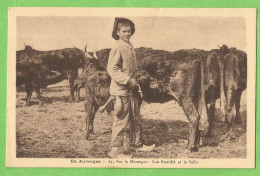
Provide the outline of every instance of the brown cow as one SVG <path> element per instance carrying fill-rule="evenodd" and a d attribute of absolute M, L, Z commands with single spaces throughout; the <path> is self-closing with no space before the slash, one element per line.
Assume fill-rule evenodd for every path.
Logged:
<path fill-rule="evenodd" d="M 102 71 L 94 69 L 92 69 L 88 71 L 86 75 L 85 75 L 87 79 L 85 87 L 86 95 L 85 103 L 86 115 L 86 139 L 90 139 L 89 138 L 90 133 L 93 133 L 93 125 L 94 117 L 96 113 L 100 106 L 104 105 L 110 98 L 109 88 L 111 80 L 110 76 L 108 75 L 107 71 Z M 156 88 L 159 86 L 158 85 L 154 79 L 150 77 L 150 75 L 145 71 L 140 69 L 134 74 L 133 78 L 135 78 L 140 86 L 140 87 L 144 94 L 140 94 L 139 95 L 140 91 L 139 89 L 135 90 L 135 94 L 136 93 L 138 92 L 139 100 L 139 107 L 141 104 L 141 100 L 142 102 L 141 96 L 146 97 L 147 97 L 147 93 L 146 95 L 147 90 Z"/>
<path fill-rule="evenodd" d="M 144 91 L 144 100 L 152 102 L 156 101 L 163 102 L 175 99 L 179 102 L 188 118 L 190 122 L 190 128 L 189 143 L 187 147 L 190 151 L 196 151 L 200 141 L 199 122 L 200 124 L 201 129 L 207 128 L 208 122 L 205 98 L 205 87 L 206 81 L 203 79 L 206 75 L 206 70 L 204 69 L 206 64 L 207 52 L 205 51 L 193 49 L 194 50 L 181 50 L 174 52 L 170 52 L 161 50 L 157 50 L 142 48 L 138 48 L 140 49 L 136 49 L 137 57 L 143 57 L 141 58 L 137 58 L 138 67 L 143 69 L 147 71 L 151 76 L 157 79 L 160 83 L 160 88 L 151 90 L 148 89 Z M 105 53 L 102 58 L 106 58 Z M 107 50 L 102 52 L 108 52 Z M 94 122 L 90 122 L 91 125 Z"/>
<path fill-rule="evenodd" d="M 228 137 L 231 139 L 235 139 L 236 137 L 233 130 L 234 122 L 241 122 L 240 111 L 239 113 L 240 106 L 240 102 L 242 91 L 246 89 L 247 85 L 247 55 L 244 51 L 238 50 L 234 48 L 228 48 L 225 44 L 220 48 L 221 74 L 221 111 L 223 115 L 226 119 L 228 123 L 228 132 L 222 138 L 223 140 Z M 233 112 L 237 111 L 236 112 L 236 117 L 233 117 Z"/>
<path fill-rule="evenodd" d="M 78 75 L 78 69 L 84 66 L 85 62 L 93 58 L 86 51 L 86 46 L 85 48 L 85 52 L 77 48 L 69 48 L 58 50 L 44 51 L 40 51 L 33 49 L 29 46 L 25 46 L 25 49 L 16 52 L 16 62 L 19 63 L 26 63 L 46 66 L 47 67 L 51 70 L 57 71 L 61 73 L 62 75 L 66 76 L 69 82 L 70 86 L 70 101 L 74 101 L 74 92 L 75 90 L 73 84 Z"/>
<path fill-rule="evenodd" d="M 95 53 L 93 59 L 89 59 L 85 64 L 83 70 L 83 72 L 75 79 L 74 84 L 74 88 L 76 91 L 76 97 L 75 101 L 78 102 L 80 99 L 80 89 L 85 87 L 86 82 L 87 80 L 87 76 L 88 72 L 94 70 L 92 69 L 102 71 L 106 70 L 105 69 L 105 68 L 101 66 L 100 62 L 101 61 L 96 58 L 97 57 Z"/>
<path fill-rule="evenodd" d="M 52 71 L 48 68 L 44 66 L 34 64 L 22 63 L 17 63 L 16 66 L 16 86 L 18 87 L 22 85 L 25 85 L 25 89 L 27 94 L 26 101 L 27 105 L 30 106 L 30 100 L 33 92 L 34 90 L 41 106 L 42 103 L 41 100 L 40 89 L 49 85 L 57 83 L 67 78 L 65 76 L 60 73 L 56 71 Z"/>
<path fill-rule="evenodd" d="M 160 82 L 160 88 L 164 94 L 168 94 L 171 98 L 177 100 L 183 109 L 187 117 L 190 122 L 189 141 L 187 149 L 191 151 L 196 151 L 200 143 L 200 130 L 205 130 L 208 126 L 208 121 L 205 98 L 206 80 L 205 82 L 206 72 L 205 68 L 207 56 L 208 52 L 200 50 L 194 49 L 189 50 L 180 50 L 175 52 L 157 51 L 156 50 L 150 55 L 148 55 L 139 62 L 139 67 L 145 69 L 149 74 Z M 160 98 L 162 93 L 158 93 L 156 98 Z M 168 96 L 166 101 L 169 101 Z"/>

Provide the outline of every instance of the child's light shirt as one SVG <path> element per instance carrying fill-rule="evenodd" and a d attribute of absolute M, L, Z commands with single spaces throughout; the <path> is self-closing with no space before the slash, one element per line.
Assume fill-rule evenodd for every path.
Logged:
<path fill-rule="evenodd" d="M 107 68 L 108 73 L 111 77 L 110 94 L 113 95 L 126 96 L 130 95 L 130 92 L 128 87 L 126 86 L 127 82 L 131 76 L 133 76 L 134 72 L 137 70 L 136 55 L 133 45 L 131 43 L 127 43 L 122 40 L 118 40 L 115 46 L 115 47 L 112 48 L 110 53 L 109 56 Z"/>

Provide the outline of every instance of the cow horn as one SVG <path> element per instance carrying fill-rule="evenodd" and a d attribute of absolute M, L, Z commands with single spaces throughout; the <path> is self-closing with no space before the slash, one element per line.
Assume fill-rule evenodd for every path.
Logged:
<path fill-rule="evenodd" d="M 84 50 L 84 52 L 88 53 L 87 52 L 87 45 L 86 43 Z"/>
<path fill-rule="evenodd" d="M 87 51 L 87 45 L 86 43 L 84 50 L 86 57 L 89 58 L 93 59 L 93 58 Z"/>
<path fill-rule="evenodd" d="M 95 48 L 93 55 L 94 58 L 97 59 L 98 59 L 97 55 L 96 54 L 96 50 Z"/>
<path fill-rule="evenodd" d="M 221 48 L 218 44 L 217 46 L 220 48 Z"/>
<path fill-rule="evenodd" d="M 25 42 L 24 43 L 25 49 L 26 47 L 27 46 Z"/>

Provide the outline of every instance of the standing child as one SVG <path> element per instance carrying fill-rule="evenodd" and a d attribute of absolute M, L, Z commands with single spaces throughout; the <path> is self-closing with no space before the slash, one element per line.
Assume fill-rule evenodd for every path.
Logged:
<path fill-rule="evenodd" d="M 137 69 L 136 56 L 134 48 L 132 44 L 129 40 L 135 31 L 135 27 L 134 23 L 130 20 L 125 18 L 115 18 L 112 36 L 115 40 L 118 40 L 116 44 L 112 49 L 109 56 L 107 68 L 108 73 L 111 77 L 110 93 L 114 98 L 114 106 L 115 112 L 112 129 L 111 141 L 111 145 L 112 149 L 107 155 L 112 158 L 117 157 L 132 157 L 129 155 L 125 155 L 119 151 L 121 146 L 123 152 L 130 152 L 130 128 L 134 129 L 133 145 L 137 147 L 143 147 L 139 150 L 144 151 L 150 151 L 154 149 L 154 145 L 152 146 L 143 146 L 140 125 L 140 108 L 138 104 L 138 100 L 135 96 L 131 91 L 137 84 L 135 79 L 131 78 Z"/>

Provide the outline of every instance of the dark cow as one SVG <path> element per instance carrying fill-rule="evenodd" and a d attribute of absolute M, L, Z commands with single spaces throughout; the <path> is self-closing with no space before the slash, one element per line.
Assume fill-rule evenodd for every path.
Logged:
<path fill-rule="evenodd" d="M 30 102 L 31 96 L 34 90 L 39 101 L 39 104 L 41 104 L 40 88 L 46 87 L 46 86 L 57 83 L 67 78 L 65 76 L 60 73 L 56 71 L 52 71 L 48 68 L 45 66 L 33 64 L 25 63 L 17 63 L 16 66 L 16 86 L 18 86 L 25 85 L 25 89 L 27 94 L 26 101 L 27 105 L 30 106 Z"/>
<path fill-rule="evenodd" d="M 150 48 L 137 48 L 136 51 L 138 67 L 147 71 L 150 75 L 158 80 L 160 85 L 160 89 L 155 89 L 152 91 L 143 91 L 149 95 L 147 101 L 153 102 L 155 101 L 164 102 L 175 99 L 179 102 L 188 118 L 190 121 L 190 134 L 188 148 L 192 151 L 196 151 L 199 144 L 200 133 L 199 129 L 206 129 L 209 124 L 208 133 L 209 137 L 212 132 L 212 120 L 214 119 L 215 109 L 215 102 L 220 96 L 221 75 L 220 68 L 221 68 L 220 59 L 224 52 L 224 51 L 215 49 L 210 51 L 205 51 L 196 49 L 186 50 L 182 50 L 171 52 L 160 50 L 154 50 Z M 97 56 L 101 51 L 102 59 L 102 63 L 106 63 L 110 49 L 106 49 L 97 52 Z M 209 107 L 205 106 L 209 103 Z"/>
<path fill-rule="evenodd" d="M 223 141 L 226 137 L 230 137 L 230 139 L 236 138 L 233 129 L 234 122 L 241 122 L 240 111 L 239 113 L 240 106 L 240 102 L 242 91 L 246 89 L 247 85 L 247 54 L 243 51 L 238 50 L 234 48 L 229 48 L 224 44 L 220 49 L 220 57 L 221 67 L 220 71 L 221 75 L 221 83 L 220 87 L 221 91 L 221 111 L 226 120 L 228 124 L 228 132 L 222 137 Z M 236 117 L 233 117 L 233 112 L 237 111 L 236 112 Z"/>
<path fill-rule="evenodd" d="M 111 79 L 107 72 L 108 71 L 101 71 L 94 69 L 91 70 L 90 69 L 86 75 L 85 75 L 87 79 L 85 87 L 86 95 L 85 103 L 86 115 L 86 139 L 90 139 L 89 138 L 90 133 L 93 133 L 93 123 L 94 117 L 96 113 L 100 106 L 105 105 L 109 101 L 111 97 L 110 96 L 109 90 Z M 134 94 L 135 92 L 139 98 L 139 106 L 141 105 L 142 99 L 142 95 L 145 101 L 146 96 L 147 98 L 146 90 L 157 88 L 158 86 L 156 82 L 146 71 L 142 70 L 138 70 L 134 75 L 133 78 L 135 78 L 140 86 L 141 90 L 137 89 L 134 90 Z M 143 90 L 143 94 L 139 91 Z M 108 109 L 108 111 L 112 111 L 110 110 Z"/>
<path fill-rule="evenodd" d="M 140 62 L 141 62 L 141 60 L 147 56 L 156 54 L 157 55 L 168 53 L 169 53 L 168 51 L 160 50 L 155 50 L 151 48 L 140 47 L 135 49 L 137 61 Z M 89 52 L 90 55 L 95 58 L 99 58 L 98 59 L 100 62 L 100 66 L 104 67 L 105 69 L 107 66 L 107 65 L 109 54 L 111 50 L 112 49 L 103 49 L 96 52 Z"/>
<path fill-rule="evenodd" d="M 162 91 L 155 96 L 156 99 L 160 99 L 162 93 L 167 94 L 168 95 L 166 99 L 163 100 L 168 101 L 172 99 L 177 100 L 183 109 L 187 117 L 190 122 L 189 141 L 187 148 L 191 151 L 196 151 L 200 143 L 200 130 L 207 129 L 208 125 L 208 121 L 205 98 L 206 86 L 205 87 L 206 81 L 205 82 L 206 72 L 205 68 L 206 64 L 206 60 L 208 52 L 202 50 L 192 49 L 190 50 L 181 50 L 174 52 L 170 52 L 155 50 L 149 56 L 149 54 L 140 61 L 138 62 L 138 66 L 148 71 L 150 75 L 159 81 L 160 88 Z"/>
<path fill-rule="evenodd" d="M 89 52 L 89 53 L 93 58 L 97 58 L 99 62 L 99 65 L 92 62 L 98 62 L 96 61 L 88 60 L 94 65 L 98 66 L 99 67 L 98 71 L 101 68 L 106 68 L 107 66 L 108 59 L 111 49 L 102 49 L 102 50 L 95 52 Z M 137 60 L 138 63 L 140 63 L 144 57 L 151 55 L 155 55 L 159 57 L 162 54 L 170 53 L 169 52 L 161 50 L 154 50 L 151 48 L 140 47 L 140 48 L 135 49 Z M 154 102 L 163 102 L 166 100 L 171 100 L 171 98 L 168 94 L 164 93 L 162 93 L 160 94 L 160 98 L 157 97 L 155 100 L 154 96 L 158 90 L 154 89 L 153 88 L 153 92 L 149 92 L 150 96 L 146 98 L 151 99 L 153 99 Z M 75 81 L 74 83 L 75 87 L 78 91 L 85 86 L 85 82 L 86 82 L 84 75 L 85 73 L 83 72 Z M 79 94 L 77 94 L 76 96 L 76 100 L 77 102 L 80 98 Z M 89 67 L 87 63 L 85 67 Z M 145 63 L 142 65 L 143 66 Z"/>
<path fill-rule="evenodd" d="M 205 80 L 206 74 L 205 65 L 206 67 L 207 52 L 205 51 L 193 49 L 191 50 L 180 50 L 175 52 L 171 52 L 160 50 L 153 50 L 149 48 L 140 48 L 136 50 L 138 67 L 147 71 L 150 75 L 158 80 L 160 85 L 160 89 L 146 89 L 143 91 L 145 100 L 152 102 L 157 101 L 164 102 L 175 99 L 179 102 L 188 118 L 190 122 L 190 132 L 189 143 L 187 147 L 190 151 L 196 151 L 200 141 L 200 133 L 199 129 L 206 129 L 208 125 L 208 121 L 205 98 Z M 96 84 L 85 86 L 88 94 L 88 87 L 97 87 L 97 83 Z M 108 54 L 110 50 L 103 50 L 103 52 Z M 91 112 L 91 109 L 94 108 L 93 111 L 98 109 L 94 107 L 90 107 L 92 108 L 87 112 Z M 107 59 L 108 55 L 103 54 L 103 58 Z M 89 78 L 86 83 L 89 84 Z M 92 106 L 96 106 L 91 102 Z M 90 124 L 94 123 L 90 120 Z M 90 113 L 88 116 L 91 117 Z"/>
<path fill-rule="evenodd" d="M 78 75 L 78 69 L 84 66 L 85 62 L 92 58 L 86 51 L 86 46 L 85 48 L 85 52 L 77 48 L 68 48 L 59 50 L 45 51 L 40 51 L 32 49 L 30 46 L 26 46 L 25 50 L 17 51 L 16 54 L 16 59 L 17 63 L 27 63 L 46 66 L 47 67 L 51 70 L 57 71 L 66 76 L 69 82 L 70 86 L 70 101 L 74 101 L 74 85 L 73 87 L 74 81 Z"/>
<path fill-rule="evenodd" d="M 190 132 L 189 143 L 187 147 L 190 151 L 195 151 L 200 142 L 200 135 L 199 126 L 202 129 L 206 128 L 208 122 L 205 98 L 205 85 L 206 83 L 204 79 L 206 71 L 205 69 L 207 56 L 207 52 L 200 50 L 193 49 L 191 50 L 182 50 L 174 52 L 169 52 L 161 50 L 156 50 L 141 48 L 137 52 L 137 56 L 143 58 L 137 58 L 138 67 L 145 70 L 153 77 L 160 82 L 160 89 L 143 89 L 144 96 L 144 100 L 149 101 L 157 101 L 161 98 L 160 102 L 176 99 L 182 107 L 190 122 Z M 96 76 L 87 76 L 86 93 L 87 96 L 86 103 L 87 112 L 92 112 L 87 115 L 88 122 L 87 123 L 87 128 L 91 124 L 89 128 L 92 130 L 92 123 L 93 115 L 92 111 L 96 112 L 98 108 L 97 104 L 103 104 L 101 103 L 95 103 L 96 99 L 100 98 L 102 101 L 102 98 L 108 99 L 109 94 L 102 90 L 101 85 L 105 83 L 108 87 L 110 78 L 104 74 L 100 74 L 100 77 Z M 94 96 L 93 90 L 95 90 L 99 96 Z M 141 50 L 146 50 L 142 55 Z"/>
<path fill-rule="evenodd" d="M 206 104 L 208 104 L 207 108 L 209 125 L 207 136 L 210 137 L 212 136 L 212 125 L 213 121 L 215 118 L 215 108 L 216 100 L 220 98 L 220 74 L 219 55 L 219 50 L 215 49 L 209 51 L 207 55 L 208 55 L 206 61 L 205 74 L 205 96 Z"/>
<path fill-rule="evenodd" d="M 74 83 L 74 87 L 76 91 L 76 97 L 75 101 L 78 102 L 80 99 L 80 89 L 85 87 L 85 86 L 87 79 L 88 72 L 94 70 L 104 71 L 105 69 L 105 67 L 102 67 L 101 64 L 100 60 L 98 60 L 96 55 L 94 53 L 93 59 L 89 59 L 88 62 L 85 63 L 82 73 L 75 79 Z"/>

